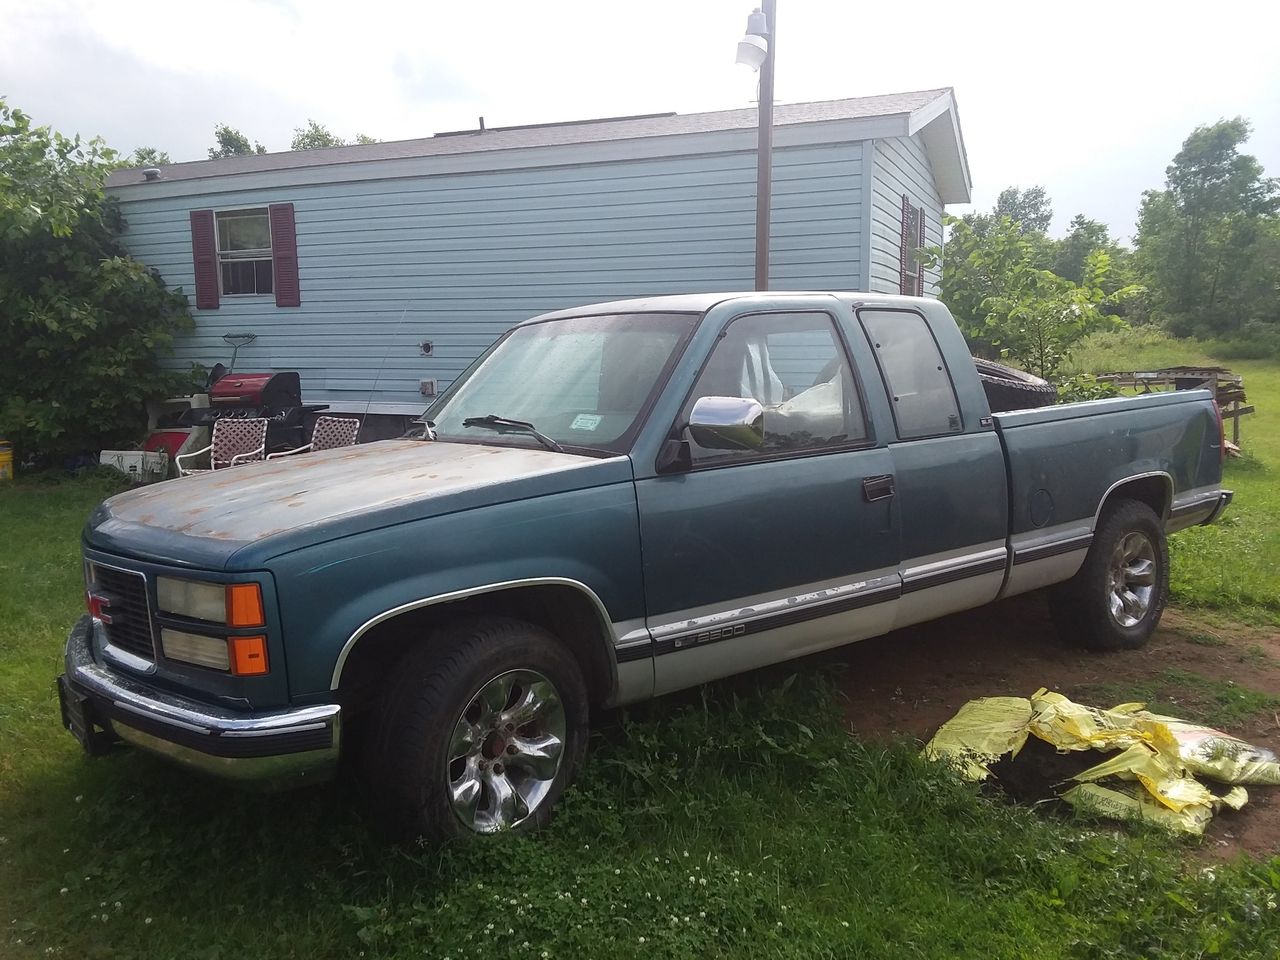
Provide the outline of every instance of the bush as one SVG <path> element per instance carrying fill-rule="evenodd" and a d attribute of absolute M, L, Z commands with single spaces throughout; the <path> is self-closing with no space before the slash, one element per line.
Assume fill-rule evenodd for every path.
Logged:
<path fill-rule="evenodd" d="M 186 378 L 161 369 L 160 359 L 170 348 L 174 333 L 192 326 L 187 303 L 181 293 L 168 291 L 158 274 L 127 255 L 117 240 L 124 222 L 102 186 L 117 156 L 98 139 L 84 143 L 44 128 L 33 128 L 29 117 L 0 99 L 0 436 L 15 443 L 19 460 L 49 461 L 137 440 L 145 426 L 143 403 L 147 398 L 185 391 Z"/>

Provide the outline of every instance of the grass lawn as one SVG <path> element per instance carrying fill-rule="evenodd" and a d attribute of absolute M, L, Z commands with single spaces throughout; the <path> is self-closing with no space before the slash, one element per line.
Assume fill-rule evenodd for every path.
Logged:
<path fill-rule="evenodd" d="M 251 794 L 128 752 L 89 762 L 59 725 L 53 687 L 66 631 L 82 609 L 77 531 L 107 486 L 92 479 L 58 484 L 21 482 L 0 490 L 0 955 L 4 957 L 486 957 L 982 957 L 1275 957 L 1280 937 L 1280 857 L 1205 868 L 1195 844 L 1153 832 L 1064 819 L 1004 803 L 917 759 L 918 743 L 865 743 L 849 736 L 835 691 L 820 669 L 801 667 L 787 683 L 759 674 L 600 718 L 587 765 L 550 830 L 536 837 L 508 836 L 432 850 L 395 850 L 379 842 L 355 812 L 350 783 L 287 794 Z M 1180 534 L 1174 554 L 1175 587 L 1182 603 L 1246 608 L 1251 618 L 1276 623 L 1280 499 L 1267 478 L 1280 464 L 1280 372 L 1274 365 L 1236 363 L 1261 414 L 1244 425 L 1249 462 L 1230 469 L 1238 500 L 1228 525 Z M 1243 708 L 1228 697 L 1221 704 L 1226 717 Z"/>

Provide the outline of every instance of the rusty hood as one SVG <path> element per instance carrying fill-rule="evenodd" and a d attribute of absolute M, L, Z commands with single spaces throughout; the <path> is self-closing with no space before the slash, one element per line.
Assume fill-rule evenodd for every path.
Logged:
<path fill-rule="evenodd" d="M 389 440 L 240 466 L 130 490 L 107 500 L 93 512 L 85 531 L 86 543 L 103 551 L 188 566 L 220 569 L 251 567 L 284 552 L 380 527 L 462 510 L 630 480 L 632 475 L 629 458 L 620 456 L 604 459 L 535 449 L 402 439 Z"/>

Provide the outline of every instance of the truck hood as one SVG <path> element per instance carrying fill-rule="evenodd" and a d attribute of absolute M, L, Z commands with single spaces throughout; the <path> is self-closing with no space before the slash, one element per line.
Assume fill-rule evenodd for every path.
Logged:
<path fill-rule="evenodd" d="M 243 465 L 130 490 L 105 501 L 92 513 L 84 534 L 88 545 L 107 551 L 197 569 L 259 568 L 268 558 L 309 545 L 380 527 L 478 507 L 631 480 L 630 459 L 620 456 L 603 459 L 535 449 L 402 439 L 385 441 Z"/>

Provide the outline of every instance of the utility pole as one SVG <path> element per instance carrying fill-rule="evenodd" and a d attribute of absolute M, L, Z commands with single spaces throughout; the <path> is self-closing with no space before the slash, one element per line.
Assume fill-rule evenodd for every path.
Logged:
<path fill-rule="evenodd" d="M 760 68 L 758 102 L 759 119 L 758 126 L 755 256 L 755 289 L 762 291 L 769 290 L 769 261 L 771 224 L 772 146 L 774 95 L 774 68 L 776 52 L 776 0 L 764 0 L 763 7 L 765 22 L 767 50 Z"/>

